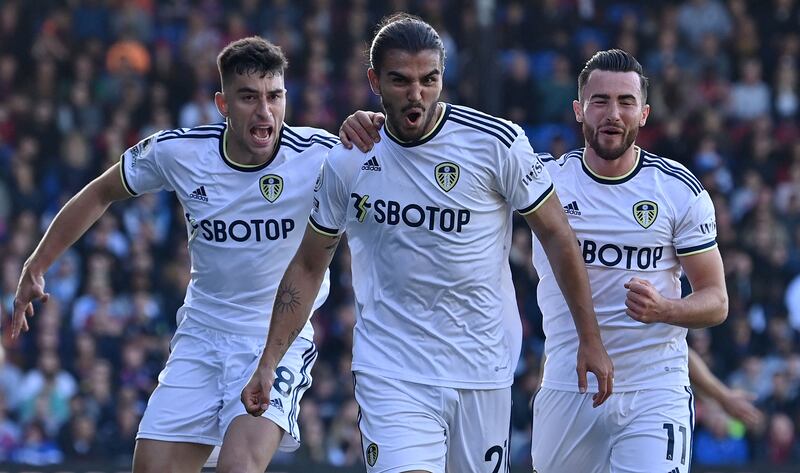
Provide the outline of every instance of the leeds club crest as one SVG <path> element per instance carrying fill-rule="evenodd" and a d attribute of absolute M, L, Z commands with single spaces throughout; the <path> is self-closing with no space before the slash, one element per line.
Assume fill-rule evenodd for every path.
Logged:
<path fill-rule="evenodd" d="M 445 192 L 449 192 L 454 187 L 458 181 L 460 176 L 460 170 L 459 166 L 451 162 L 445 162 L 438 164 L 435 168 L 435 178 L 437 183 Z"/>
<path fill-rule="evenodd" d="M 367 448 L 366 453 L 366 459 L 369 466 L 373 467 L 377 461 L 379 452 L 379 448 L 375 443 L 371 443 Z"/>
<path fill-rule="evenodd" d="M 658 206 L 655 202 L 647 200 L 642 200 L 633 205 L 633 215 L 637 222 L 645 229 L 649 228 L 655 221 L 658 215 Z"/>
<path fill-rule="evenodd" d="M 275 202 L 281 194 L 283 189 L 283 180 L 280 176 L 273 174 L 267 174 L 269 175 L 262 176 L 259 181 L 259 187 L 264 198 L 271 203 Z"/>

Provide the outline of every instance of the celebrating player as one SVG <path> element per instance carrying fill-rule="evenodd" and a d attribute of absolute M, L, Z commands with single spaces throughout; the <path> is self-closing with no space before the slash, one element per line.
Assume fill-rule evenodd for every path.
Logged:
<path fill-rule="evenodd" d="M 584 66 L 578 81 L 578 99 L 572 103 L 576 119 L 581 124 L 587 146 L 556 158 L 539 156 L 552 177 L 565 214 L 576 233 L 591 284 L 592 297 L 605 344 L 615 366 L 615 393 L 600 409 L 591 409 L 591 399 L 575 389 L 574 354 L 579 341 L 562 302 L 562 294 L 541 238 L 534 236 L 534 263 L 539 275 L 538 298 L 544 318 L 546 360 L 542 386 L 534 401 L 532 454 L 534 469 L 540 473 L 569 472 L 686 472 L 690 463 L 694 412 L 688 372 L 687 328 L 709 327 L 723 322 L 727 315 L 727 296 L 721 258 L 715 241 L 716 229 L 713 204 L 698 180 L 680 163 L 653 155 L 635 145 L 637 134 L 648 118 L 647 80 L 635 58 L 620 49 L 597 52 Z M 684 271 L 694 291 L 682 299 L 679 279 Z"/>
<path fill-rule="evenodd" d="M 348 234 L 357 309 L 353 354 L 355 394 L 362 413 L 360 421 L 365 459 L 369 472 L 470 472 L 501 471 L 507 463 L 513 365 L 517 357 L 503 322 L 510 310 L 517 318 L 508 263 L 512 210 L 519 211 L 545 246 L 573 318 L 580 344 L 572 354 L 576 388 L 585 389 L 587 370 L 601 379 L 593 402 L 600 405 L 612 391 L 612 367 L 601 341 L 592 307 L 586 273 L 575 241 L 549 177 L 519 126 L 465 107 L 439 102 L 445 53 L 439 35 L 430 25 L 415 17 L 400 15 L 385 19 L 371 44 L 368 78 L 373 92 L 380 96 L 387 119 L 381 140 L 369 154 L 337 147 L 331 151 L 319 179 L 308 230 L 279 287 L 267 342 L 259 367 L 242 393 L 242 401 L 255 416 L 268 409 L 276 365 L 306 322 L 313 296 L 343 232 Z"/>
<path fill-rule="evenodd" d="M 214 96 L 225 123 L 158 132 L 123 153 L 121 160 L 70 200 L 56 217 L 40 244 L 25 264 L 16 293 L 13 317 L 13 337 L 29 327 L 26 316 L 33 316 L 33 300 L 46 301 L 44 274 L 49 266 L 99 218 L 113 201 L 164 189 L 175 192 L 184 209 L 192 263 L 190 280 L 184 304 L 178 311 L 179 326 L 171 344 L 170 355 L 140 423 L 133 463 L 134 472 L 198 472 L 214 446 L 222 444 L 218 471 L 263 472 L 277 449 L 294 451 L 300 439 L 297 421 L 300 398 L 311 383 L 310 370 L 317 356 L 310 322 L 298 327 L 298 337 L 274 367 L 277 376 L 269 394 L 273 407 L 260 418 L 248 416 L 239 402 L 240 392 L 256 365 L 270 320 L 269 311 L 280 279 L 301 239 L 302 224 L 308 217 L 313 187 L 326 153 L 338 141 L 324 130 L 284 125 L 286 93 L 283 83 L 287 60 L 278 47 L 256 36 L 229 43 L 217 57 L 223 90 Z M 323 287 L 310 296 L 306 317 L 327 298 L 328 286 L 324 267 L 319 278 Z"/>

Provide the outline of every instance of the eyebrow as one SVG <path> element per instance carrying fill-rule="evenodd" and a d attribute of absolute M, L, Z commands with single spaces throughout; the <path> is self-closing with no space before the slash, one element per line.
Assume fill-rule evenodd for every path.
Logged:
<path fill-rule="evenodd" d="M 594 95 L 590 96 L 589 100 L 596 99 L 594 98 L 610 100 L 611 96 L 607 94 L 592 94 Z M 632 94 L 619 95 L 618 100 L 625 100 L 630 99 L 637 100 L 636 96 Z"/>
<path fill-rule="evenodd" d="M 236 90 L 236 93 L 251 93 L 258 94 L 259 91 L 250 87 L 244 86 Z M 267 94 L 283 93 L 287 90 L 284 88 L 277 88 L 266 91 Z"/>
<path fill-rule="evenodd" d="M 387 75 L 403 79 L 408 79 L 408 76 L 407 76 L 396 71 L 389 71 L 388 70 Z M 435 75 L 439 75 L 442 73 L 437 69 L 435 69 L 421 76 L 426 78 Z"/>

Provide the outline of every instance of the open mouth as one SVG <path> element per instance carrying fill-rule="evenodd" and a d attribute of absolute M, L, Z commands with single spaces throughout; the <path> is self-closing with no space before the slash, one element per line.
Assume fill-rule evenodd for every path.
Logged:
<path fill-rule="evenodd" d="M 619 128 L 613 127 L 605 127 L 607 128 L 602 128 L 600 131 L 601 134 L 611 136 L 621 135 L 623 134 L 623 130 Z"/>
<path fill-rule="evenodd" d="M 405 125 L 408 127 L 416 127 L 421 123 L 421 119 L 423 115 L 422 111 L 419 109 L 413 109 L 406 112 L 404 116 Z"/>
<path fill-rule="evenodd" d="M 257 144 L 262 145 L 268 145 L 271 141 L 273 135 L 274 129 L 272 126 L 266 125 L 268 126 L 254 126 L 250 128 L 250 133 L 253 139 Z"/>

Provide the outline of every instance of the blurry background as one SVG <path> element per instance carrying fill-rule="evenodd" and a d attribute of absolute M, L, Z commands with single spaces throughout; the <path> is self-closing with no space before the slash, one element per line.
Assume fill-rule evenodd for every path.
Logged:
<path fill-rule="evenodd" d="M 122 151 L 157 130 L 221 121 L 211 99 L 219 86 L 214 57 L 231 40 L 258 33 L 280 45 L 289 57 L 287 123 L 323 127 L 335 133 L 344 117 L 356 109 L 379 109 L 367 85 L 365 51 L 380 17 L 400 9 L 420 15 L 440 31 L 447 50 L 444 99 L 512 119 L 524 127 L 535 149 L 557 155 L 583 144 L 570 105 L 576 94 L 576 77 L 584 61 L 600 48 L 621 47 L 637 56 L 651 80 L 652 113 L 638 140 L 641 147 L 689 166 L 713 196 L 730 297 L 730 316 L 722 327 L 691 332 L 689 341 L 724 382 L 753 394 L 769 417 L 764 431 L 750 432 L 711 402 L 698 399 L 694 465 L 762 464 L 761 471 L 800 471 L 800 443 L 800 147 L 798 71 L 800 56 L 800 5 L 794 0 L 690 0 L 676 1 L 550 0 L 502 1 L 224 0 L 1 0 L 0 5 L 0 314 L 7 329 L 19 270 L 58 209 L 88 181 L 118 160 Z M 51 300 L 38 310 L 31 333 L 14 342 L 3 329 L 4 352 L 0 358 L 0 462 L 39 464 L 95 462 L 129 468 L 138 421 L 164 361 L 189 274 L 185 227 L 175 196 L 156 193 L 117 204 L 46 274 Z M 343 246 L 333 264 L 331 297 L 314 318 L 320 355 L 300 414 L 304 443 L 296 455 L 279 455 L 273 463 L 298 471 L 333 471 L 333 466 L 354 466 L 363 472 L 350 370 L 351 331 L 354 320 L 348 254 Z M 527 228 L 520 225 L 514 235 L 511 261 L 526 335 L 514 391 L 511 464 L 529 472 L 530 400 L 538 384 L 543 339 Z"/>

